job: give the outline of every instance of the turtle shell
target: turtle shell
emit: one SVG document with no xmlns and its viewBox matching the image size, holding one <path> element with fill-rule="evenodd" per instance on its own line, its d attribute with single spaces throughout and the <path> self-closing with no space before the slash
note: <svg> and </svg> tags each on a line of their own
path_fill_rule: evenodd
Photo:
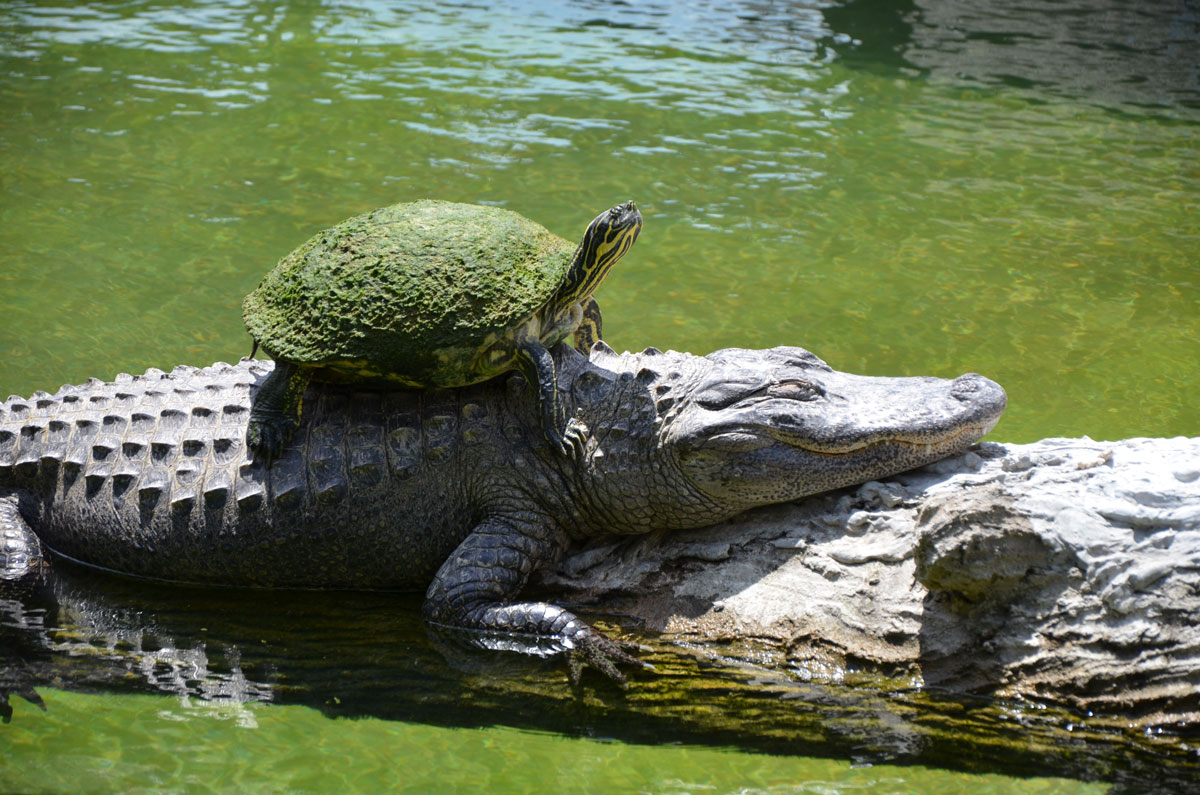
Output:
<svg viewBox="0 0 1200 795">
<path fill-rule="evenodd" d="M 414 385 L 456 386 L 488 377 L 471 369 L 482 348 L 512 335 L 549 300 L 566 275 L 575 245 L 514 212 L 493 207 L 428 200 L 389 206 L 347 220 L 316 235 L 283 259 L 244 300 L 243 315 L 248 331 L 272 357 L 333 371 L 326 376 L 356 379 L 382 379 Z"/>
</svg>

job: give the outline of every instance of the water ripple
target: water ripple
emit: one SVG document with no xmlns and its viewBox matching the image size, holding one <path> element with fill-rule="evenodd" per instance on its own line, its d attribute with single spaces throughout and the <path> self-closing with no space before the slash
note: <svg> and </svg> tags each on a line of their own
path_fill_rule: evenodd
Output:
<svg viewBox="0 0 1200 795">
<path fill-rule="evenodd" d="M 958 0 L 953 3 L 919 0 L 911 17 L 911 41 L 904 46 L 905 57 L 916 66 L 941 79 L 985 85 L 1033 88 L 1071 98 L 1146 107 L 1200 108 L 1200 6 L 1193 2 L 1097 3 L 1028 0 L 1010 8 L 993 0 Z"/>
</svg>

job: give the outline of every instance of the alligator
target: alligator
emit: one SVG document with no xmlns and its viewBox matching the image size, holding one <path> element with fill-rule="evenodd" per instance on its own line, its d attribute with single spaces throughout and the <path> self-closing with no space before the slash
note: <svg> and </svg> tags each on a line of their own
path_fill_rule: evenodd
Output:
<svg viewBox="0 0 1200 795">
<path fill-rule="evenodd" d="M 624 682 L 618 664 L 638 665 L 635 644 L 609 638 L 561 606 L 518 599 L 533 570 L 554 560 L 571 544 L 595 537 L 705 527 L 749 509 L 877 479 L 962 452 L 995 426 L 1007 402 L 1001 386 L 975 373 L 952 379 L 871 377 L 838 372 L 804 348 L 726 349 L 703 356 L 654 349 L 620 354 L 598 341 L 586 358 L 564 344 L 554 348 L 561 400 L 587 430 L 581 455 L 569 458 L 550 448 L 520 373 L 459 389 L 375 391 L 349 385 L 312 384 L 305 395 L 302 428 L 269 467 L 249 454 L 244 443 L 251 402 L 274 364 L 254 359 L 90 381 L 0 404 L 0 579 L 37 578 L 44 553 L 122 574 L 192 584 L 285 588 L 426 590 L 422 617 L 432 626 L 459 630 L 493 648 L 536 647 L 565 653 L 573 682 L 585 662 Z"/>
</svg>

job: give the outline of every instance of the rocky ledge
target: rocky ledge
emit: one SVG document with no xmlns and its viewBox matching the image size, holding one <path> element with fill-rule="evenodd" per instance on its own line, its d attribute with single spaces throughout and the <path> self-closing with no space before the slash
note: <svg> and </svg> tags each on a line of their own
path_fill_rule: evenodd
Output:
<svg viewBox="0 0 1200 795">
<path fill-rule="evenodd" d="M 539 581 L 567 600 L 633 615 L 647 628 L 710 654 L 747 656 L 801 677 L 838 679 L 850 671 L 866 669 L 952 691 L 1053 703 L 1146 726 L 1200 727 L 1200 437 L 1099 442 L 1084 437 L 1020 445 L 985 443 L 955 458 L 888 479 L 786 505 L 758 510 L 703 531 L 613 541 L 575 550 Z"/>
</svg>

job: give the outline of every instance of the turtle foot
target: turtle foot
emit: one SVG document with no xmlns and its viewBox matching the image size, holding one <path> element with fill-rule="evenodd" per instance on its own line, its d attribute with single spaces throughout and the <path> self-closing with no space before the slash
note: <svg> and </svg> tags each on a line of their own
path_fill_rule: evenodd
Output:
<svg viewBox="0 0 1200 795">
<path fill-rule="evenodd" d="M 586 424 L 575 418 L 570 418 L 561 437 L 558 441 L 558 445 L 562 454 L 575 461 L 582 461 L 586 452 L 586 443 L 590 430 Z"/>
<path fill-rule="evenodd" d="M 279 456 L 296 431 L 299 423 L 285 417 L 277 416 L 256 416 L 252 413 L 246 432 L 246 445 L 254 458 L 263 460 L 268 468 Z"/>
</svg>

